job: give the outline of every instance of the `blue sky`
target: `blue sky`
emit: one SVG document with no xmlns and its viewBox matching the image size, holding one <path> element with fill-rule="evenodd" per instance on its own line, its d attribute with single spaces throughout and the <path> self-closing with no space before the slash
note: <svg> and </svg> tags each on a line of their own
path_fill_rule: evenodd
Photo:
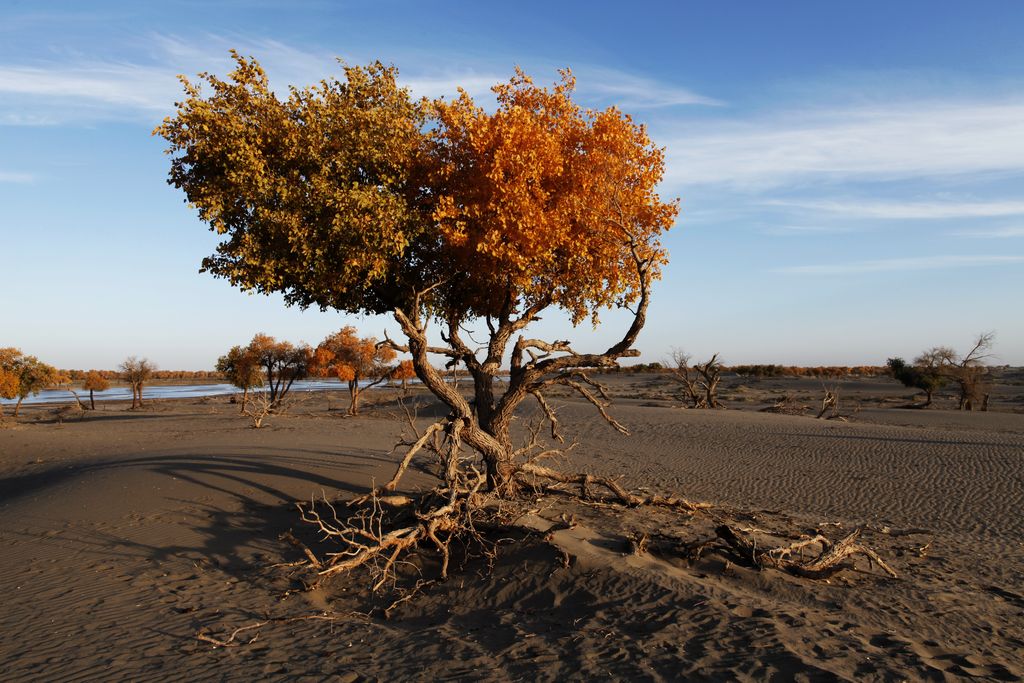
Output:
<svg viewBox="0 0 1024 683">
<path fill-rule="evenodd" d="M 595 108 L 616 104 L 648 125 L 655 141 L 668 149 L 663 195 L 681 197 L 683 213 L 667 241 L 673 259 L 655 293 L 648 325 L 639 343 L 645 361 L 663 360 L 674 346 L 703 357 L 719 351 L 725 363 L 880 364 L 893 354 L 909 357 L 938 344 L 964 349 L 979 332 L 996 331 L 996 361 L 1024 366 L 1024 40 L 1024 2 L 690 3 L 448 3 L 443 10 L 412 2 L 6 2 L 0 5 L 0 262 L 4 272 L 0 314 L 0 346 L 14 346 L 64 368 L 114 367 L 128 355 L 148 356 L 163 368 L 210 369 L 219 354 L 259 332 L 315 343 L 344 324 L 354 324 L 370 336 L 397 329 L 389 320 L 289 309 L 276 297 L 248 296 L 196 270 L 217 242 L 165 181 L 168 168 L 163 142 L 149 134 L 181 95 L 175 74 L 226 73 L 230 47 L 261 60 L 276 87 L 307 84 L 339 72 L 334 59 L 393 62 L 416 95 L 451 95 L 460 84 L 486 103 L 490 84 L 507 79 L 517 64 L 541 82 L 554 81 L 559 67 L 574 68 L 580 101 Z M 536 334 L 575 340 L 580 350 L 598 349 L 622 331 L 622 315 L 610 312 L 597 332 L 549 315 Z"/>
</svg>

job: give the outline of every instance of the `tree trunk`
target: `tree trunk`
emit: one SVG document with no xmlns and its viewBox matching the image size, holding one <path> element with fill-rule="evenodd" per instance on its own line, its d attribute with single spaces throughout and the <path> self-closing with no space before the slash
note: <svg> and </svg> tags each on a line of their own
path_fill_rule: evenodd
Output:
<svg viewBox="0 0 1024 683">
<path fill-rule="evenodd" d="M 22 397 L 19 397 L 17 402 L 13 413 L 13 417 L 18 417 L 19 414 L 20 406 L 25 397 L 21 396 Z"/>
<path fill-rule="evenodd" d="M 516 493 L 517 485 L 514 478 L 517 471 L 513 458 L 514 449 L 509 431 L 510 419 L 511 414 L 502 413 L 493 415 L 480 429 L 489 435 L 498 447 L 489 449 L 485 451 L 478 448 L 483 456 L 486 468 L 487 484 L 489 490 L 509 495 Z"/>
<path fill-rule="evenodd" d="M 350 404 L 348 410 L 348 414 L 352 416 L 358 415 L 358 404 L 360 393 L 360 388 L 358 383 L 358 379 L 348 381 L 348 385 L 350 396 Z"/>
<path fill-rule="evenodd" d="M 143 407 L 143 384 L 140 382 L 138 386 L 138 396 L 139 408 Z"/>
<path fill-rule="evenodd" d="M 241 410 L 241 414 L 244 414 L 245 412 L 247 401 L 248 387 L 243 387 L 243 394 Z"/>
<path fill-rule="evenodd" d="M 451 383 L 430 364 L 428 357 L 428 344 L 425 332 L 402 311 L 395 311 L 395 317 L 409 341 L 408 349 L 417 375 L 425 387 L 452 410 L 447 420 L 458 430 L 461 441 L 481 455 L 485 464 L 488 490 L 503 494 L 514 494 L 516 472 L 512 457 L 514 450 L 507 432 L 512 413 L 526 395 L 524 390 L 515 391 L 511 386 L 502 403 L 504 410 L 500 413 L 492 413 L 493 402 L 486 397 L 493 395 L 490 384 L 494 377 L 485 372 L 471 373 L 477 400 L 476 410 L 457 389 L 455 385 Z"/>
<path fill-rule="evenodd" d="M 94 391 L 93 389 L 90 389 L 90 404 L 91 410 L 95 410 Z"/>
</svg>

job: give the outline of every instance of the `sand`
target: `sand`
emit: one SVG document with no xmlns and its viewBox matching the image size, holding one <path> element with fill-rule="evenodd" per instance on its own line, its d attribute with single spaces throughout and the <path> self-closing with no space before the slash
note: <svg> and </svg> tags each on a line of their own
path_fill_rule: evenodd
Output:
<svg viewBox="0 0 1024 683">
<path fill-rule="evenodd" d="M 757 412 L 778 392 L 795 386 L 766 382 L 743 392 L 729 387 L 733 410 L 697 411 L 675 408 L 661 379 L 613 377 L 614 415 L 634 432 L 621 437 L 577 399 L 555 398 L 562 420 L 581 443 L 564 467 L 623 477 L 626 484 L 712 502 L 719 513 L 740 524 L 791 537 L 817 529 L 834 538 L 861 524 L 865 538 L 900 574 L 893 580 L 863 564 L 824 583 L 741 568 L 711 556 L 691 567 L 665 556 L 624 554 L 624 536 L 641 528 L 696 539 L 712 522 L 663 511 L 572 506 L 578 525 L 558 532 L 556 541 L 574 557 L 567 568 L 550 545 L 528 540 L 503 545 L 492 571 L 477 562 L 383 618 L 363 583 L 347 579 L 315 592 L 298 591 L 286 568 L 272 566 L 300 559 L 279 533 L 301 528 L 291 503 L 311 496 L 348 497 L 390 476 L 397 456 L 389 452 L 401 429 L 386 395 L 360 418 L 346 418 L 317 395 L 256 431 L 226 399 L 166 401 L 132 413 L 122 403 L 58 420 L 51 407 L 26 408 L 24 420 L 0 430 L 0 585 L 0 680 L 297 680 L 458 679 L 505 680 L 872 680 L 1021 679 L 1024 664 L 1024 414 L 891 409 L 908 391 L 876 379 L 843 388 L 856 410 L 847 423 Z M 195 638 L 200 630 L 224 639 L 237 627 L 268 622 L 239 635 L 242 647 L 218 648 Z M 555 520 L 568 509 L 565 499 L 549 495 L 535 500 L 537 515 Z M 432 485 L 431 477 L 413 470 L 402 483 L 408 490 Z M 425 425 L 432 406 L 420 396 Z M 327 613 L 333 620 L 297 619 Z"/>
</svg>

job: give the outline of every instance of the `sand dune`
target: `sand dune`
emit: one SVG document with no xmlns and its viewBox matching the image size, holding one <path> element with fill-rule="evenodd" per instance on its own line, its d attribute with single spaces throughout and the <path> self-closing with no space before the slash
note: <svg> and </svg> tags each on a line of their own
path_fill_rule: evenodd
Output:
<svg viewBox="0 0 1024 683">
<path fill-rule="evenodd" d="M 711 556 L 691 568 L 669 557 L 622 555 L 624 534 L 643 528 L 698 538 L 714 522 L 655 511 L 578 508 L 579 525 L 556 539 L 577 558 L 566 568 L 548 545 L 530 542 L 505 546 L 491 574 L 477 564 L 399 609 L 391 620 L 360 614 L 374 605 L 362 583 L 342 581 L 329 590 L 296 593 L 286 571 L 270 565 L 297 559 L 277 534 L 298 524 L 289 503 L 313 495 L 346 496 L 390 475 L 396 456 L 388 454 L 400 427 L 379 409 L 359 419 L 341 419 L 314 400 L 260 430 L 251 430 L 223 399 L 205 402 L 168 402 L 135 414 L 115 406 L 55 425 L 41 408 L 33 421 L 0 431 L 0 583 L 6 603 L 0 613 L 0 680 L 388 679 L 577 680 L 587 679 L 708 680 L 1020 679 L 1024 671 L 1024 526 L 1018 513 L 1024 494 L 1024 419 L 1021 415 L 863 411 L 850 424 L 740 411 L 697 412 L 619 400 L 614 412 L 634 433 L 622 438 L 579 402 L 560 398 L 561 416 L 581 442 L 570 466 L 625 476 L 628 483 L 715 502 L 724 516 L 784 536 L 818 528 L 835 537 L 856 524 L 870 523 L 864 537 L 901 573 L 896 581 L 868 571 L 847 573 L 827 583 L 732 567 Z M 194 638 L 200 628 L 224 638 L 235 628 L 262 622 L 256 642 L 235 648 L 215 648 Z M 539 515 L 557 516 L 566 502 L 551 496 L 537 501 Z M 404 485 L 428 486 L 429 476 L 413 471 Z M 293 620 L 328 611 L 334 620 Z"/>
</svg>

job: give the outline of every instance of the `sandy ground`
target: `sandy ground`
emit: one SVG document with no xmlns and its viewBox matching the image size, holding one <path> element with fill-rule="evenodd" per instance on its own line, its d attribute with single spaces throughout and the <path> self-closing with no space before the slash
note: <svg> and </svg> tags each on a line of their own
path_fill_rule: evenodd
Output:
<svg viewBox="0 0 1024 683">
<path fill-rule="evenodd" d="M 59 421 L 51 408 L 29 408 L 23 420 L 0 429 L 0 554 L 0 680 L 360 680 L 393 679 L 576 680 L 876 680 L 1021 679 L 1024 664 L 1024 415 L 1013 412 L 1014 387 L 1001 394 L 1003 412 L 967 413 L 891 409 L 910 394 L 882 379 L 843 387 L 848 423 L 757 412 L 781 391 L 815 397 L 821 382 L 766 381 L 753 388 L 726 387 L 734 410 L 698 411 L 675 408 L 660 377 L 611 377 L 615 414 L 634 434 L 620 437 L 579 400 L 555 398 L 563 421 L 581 443 L 563 467 L 625 477 L 624 483 L 716 503 L 716 513 L 738 524 L 794 538 L 817 529 L 834 538 L 857 525 L 867 525 L 864 537 L 900 574 L 893 580 L 864 564 L 825 583 L 739 568 L 711 556 L 693 566 L 656 555 L 624 555 L 624 537 L 641 529 L 686 539 L 704 536 L 714 520 L 660 511 L 578 506 L 571 509 L 580 525 L 558 533 L 575 558 L 566 568 L 550 546 L 532 541 L 504 544 L 492 571 L 476 563 L 383 618 L 363 583 L 351 579 L 312 593 L 298 591 L 286 568 L 271 566 L 300 559 L 278 534 L 300 527 L 292 502 L 312 496 L 347 497 L 389 477 L 397 457 L 389 452 L 401 428 L 388 403 L 348 419 L 317 395 L 257 431 L 225 400 L 163 402 L 134 413 L 117 404 Z M 194 638 L 201 628 L 224 639 L 236 628 L 267 621 L 240 636 L 248 645 L 220 649 Z M 566 500 L 550 496 L 536 499 L 537 513 L 552 519 L 568 510 Z M 404 488 L 428 487 L 433 481 L 423 472 L 409 473 Z M 298 618 L 329 613 L 331 621 Z"/>
</svg>

